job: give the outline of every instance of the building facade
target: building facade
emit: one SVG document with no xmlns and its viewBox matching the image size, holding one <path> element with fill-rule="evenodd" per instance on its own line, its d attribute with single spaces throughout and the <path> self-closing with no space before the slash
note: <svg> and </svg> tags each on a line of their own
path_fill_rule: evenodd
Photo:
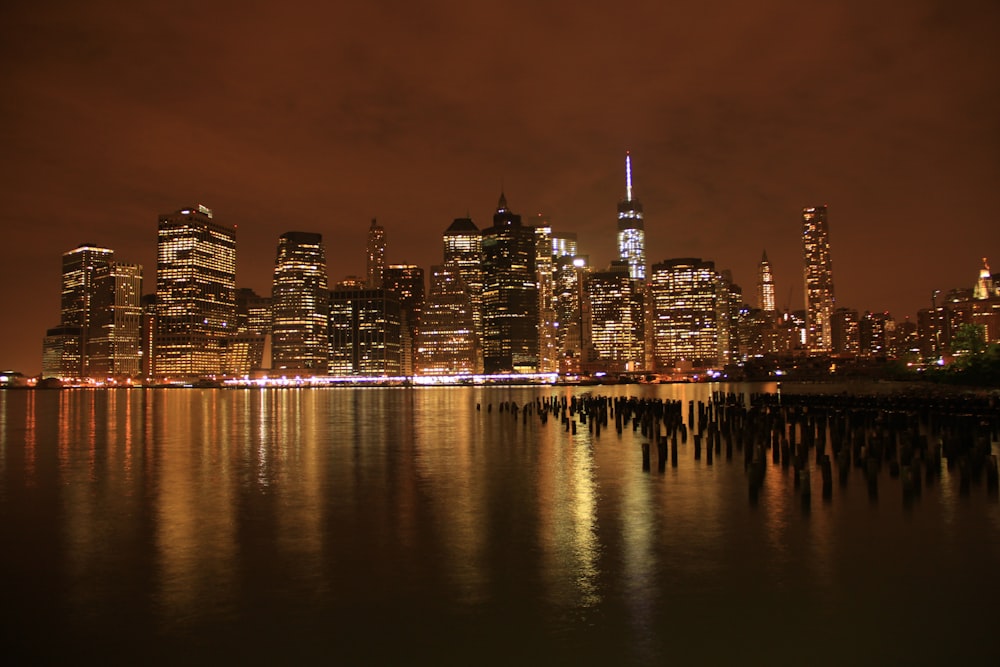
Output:
<svg viewBox="0 0 1000 667">
<path fill-rule="evenodd" d="M 63 366 L 58 377 L 77 378 L 87 377 L 89 373 L 88 362 L 89 337 L 91 330 L 91 318 L 94 311 L 94 300 L 97 289 L 96 277 L 100 273 L 105 272 L 114 260 L 114 251 L 88 242 L 62 255 L 62 280 L 60 328 L 63 332 L 60 336 L 65 336 L 68 329 L 78 329 L 80 338 L 77 343 L 63 346 Z"/>
<path fill-rule="evenodd" d="M 382 288 L 384 272 L 386 264 L 386 237 L 384 228 L 377 224 L 376 218 L 373 218 L 368 232 L 367 251 L 367 288 L 372 289 Z"/>
<path fill-rule="evenodd" d="M 155 368 L 156 376 L 168 378 L 184 378 L 221 375 L 224 369 L 227 340 L 234 329 L 235 303 L 236 242 L 234 228 L 217 223 L 210 209 L 201 204 L 159 217 L 158 229 L 156 300 L 156 331 L 154 339 Z"/>
<path fill-rule="evenodd" d="M 93 378 L 112 378 L 118 380 L 136 378 L 142 374 L 142 265 L 112 262 L 97 270 L 94 279 L 95 289 L 93 298 L 86 345 L 87 375 Z"/>
<path fill-rule="evenodd" d="M 402 316 L 402 371 L 404 375 L 413 375 L 415 371 L 415 358 L 414 347 L 421 324 L 422 313 L 425 302 L 425 278 L 423 268 L 412 264 L 389 264 L 384 271 L 383 288 L 395 293 L 400 305 Z"/>
<path fill-rule="evenodd" d="M 835 308 L 832 263 L 831 259 L 828 223 L 826 206 L 804 208 L 802 214 L 802 226 L 805 272 L 806 338 L 806 347 L 810 354 L 828 354 L 832 348 L 832 328 L 831 319 Z"/>
<path fill-rule="evenodd" d="M 652 302 L 654 353 L 658 366 L 665 369 L 688 366 L 695 367 L 714 367 L 728 362 L 729 338 L 722 330 L 728 330 L 729 299 L 727 286 L 711 261 L 704 261 L 699 258 L 679 258 L 652 265 L 650 275 L 650 291 Z"/>
<path fill-rule="evenodd" d="M 631 162 L 630 154 L 626 153 L 626 196 L 618 205 L 617 239 L 619 260 L 626 262 L 629 267 L 630 277 L 636 280 L 645 280 L 646 274 L 646 266 L 644 220 L 643 205 L 633 196 Z"/>
<path fill-rule="evenodd" d="M 329 328 L 329 375 L 339 376 L 397 377 L 402 375 L 402 318 L 400 304 L 394 293 L 383 289 L 336 289 L 330 293 Z"/>
<path fill-rule="evenodd" d="M 431 266 L 429 293 L 425 301 L 416 343 L 416 374 L 429 376 L 470 375 L 482 372 L 479 362 L 481 355 L 478 350 L 478 341 L 473 329 L 473 309 L 470 294 L 457 267 L 450 265 Z"/>
<path fill-rule="evenodd" d="M 644 366 L 644 340 L 642 283 L 632 278 L 630 274 L 631 267 L 624 261 L 613 262 L 608 271 L 590 273 L 586 281 L 586 296 L 589 303 L 590 340 L 595 356 L 586 363 L 587 370 L 617 373 L 638 371 Z"/>
<path fill-rule="evenodd" d="M 326 374 L 329 349 L 328 323 L 329 295 L 325 250 L 321 234 L 295 231 L 280 235 L 278 244 L 273 277 L 271 302 L 272 358 L 271 366 L 275 373 L 305 376 Z"/>
<path fill-rule="evenodd" d="M 493 226 L 483 231 L 482 244 L 483 290 L 482 294 L 484 371 L 488 374 L 507 373 L 536 372 L 539 364 L 538 329 L 539 325 L 538 296 L 536 269 L 536 244 L 534 228 L 522 225 L 521 217 L 508 209 L 505 196 L 501 193 L 493 220 Z"/>
</svg>

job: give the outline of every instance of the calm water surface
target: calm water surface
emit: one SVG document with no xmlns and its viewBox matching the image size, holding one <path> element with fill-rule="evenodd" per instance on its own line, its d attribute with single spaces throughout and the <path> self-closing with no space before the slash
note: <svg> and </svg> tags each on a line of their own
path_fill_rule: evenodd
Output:
<svg viewBox="0 0 1000 667">
<path fill-rule="evenodd" d="M 304 662 L 316 659 L 344 664 L 693 664 L 742 662 L 750 664 L 996 664 L 1000 595 L 1000 503 L 980 484 L 963 497 L 948 470 L 912 504 L 904 504 L 900 482 L 881 472 L 878 499 L 872 502 L 860 471 L 824 503 L 814 468 L 812 507 L 804 510 L 793 488 L 792 473 L 770 463 L 759 503 L 751 505 L 741 456 L 694 461 L 691 442 L 680 447 L 680 464 L 664 473 L 642 472 L 639 435 L 564 431 L 558 421 L 520 420 L 498 411 L 499 402 L 584 393 L 582 387 L 436 389 L 0 391 L 0 634 L 5 653 L 41 662 L 93 659 L 127 663 Z M 717 385 L 601 387 L 600 393 L 705 400 Z"/>
</svg>

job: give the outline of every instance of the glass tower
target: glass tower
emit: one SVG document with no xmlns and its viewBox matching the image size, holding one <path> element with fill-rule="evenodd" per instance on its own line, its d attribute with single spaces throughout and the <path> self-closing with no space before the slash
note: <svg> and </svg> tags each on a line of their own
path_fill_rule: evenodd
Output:
<svg viewBox="0 0 1000 667">
<path fill-rule="evenodd" d="M 819 354 L 831 352 L 832 346 L 832 335 L 831 322 L 835 303 L 826 206 L 804 208 L 802 212 L 805 288 L 806 322 L 806 346 L 809 353 Z"/>
<path fill-rule="evenodd" d="M 386 241 L 385 229 L 373 218 L 368 232 L 367 253 L 367 288 L 372 289 L 378 289 L 382 287 L 385 267 Z"/>
<path fill-rule="evenodd" d="M 501 193 L 491 229 L 484 230 L 482 241 L 483 291 L 482 295 L 484 371 L 488 374 L 519 372 L 536 372 L 539 364 L 539 310 L 536 268 L 536 247 L 535 228 L 522 225 L 521 216 L 508 210 L 505 196 Z"/>
<path fill-rule="evenodd" d="M 277 371 L 293 372 L 302 375 L 326 374 L 329 348 L 328 339 L 328 319 L 329 297 L 325 252 L 321 235 L 317 233 L 299 232 L 288 232 L 279 236 L 273 279 L 271 304 L 272 314 L 272 367 Z"/>
<path fill-rule="evenodd" d="M 633 198 L 630 154 L 626 153 L 626 198 L 618 204 L 618 252 L 620 260 L 628 263 L 630 278 L 637 280 L 644 280 L 646 273 L 646 265 L 643 211 L 641 203 Z"/>
<path fill-rule="evenodd" d="M 161 377 L 184 377 L 214 376 L 222 373 L 228 336 L 235 330 L 235 297 L 236 241 L 234 228 L 217 223 L 210 208 L 198 205 L 159 217 L 157 258 L 155 358 L 155 374 Z"/>
<path fill-rule="evenodd" d="M 66 349 L 75 351 L 64 356 L 60 374 L 64 377 L 85 377 L 88 373 L 88 362 L 87 353 L 91 322 L 97 285 L 97 275 L 107 270 L 114 258 L 113 250 L 86 243 L 62 255 L 62 283 L 60 328 L 64 331 L 78 329 L 77 334 L 78 340 Z"/>
</svg>

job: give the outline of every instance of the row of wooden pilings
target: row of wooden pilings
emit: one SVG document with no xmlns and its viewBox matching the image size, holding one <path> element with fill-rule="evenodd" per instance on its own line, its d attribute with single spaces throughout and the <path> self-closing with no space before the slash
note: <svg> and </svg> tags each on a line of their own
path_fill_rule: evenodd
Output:
<svg viewBox="0 0 1000 667">
<path fill-rule="evenodd" d="M 522 405 L 507 401 L 499 403 L 498 410 L 526 423 L 535 415 L 542 424 L 557 418 L 565 430 L 575 435 L 579 426 L 588 428 L 595 440 L 612 425 L 619 437 L 628 429 L 641 436 L 642 469 L 649 472 L 654 462 L 659 473 L 677 465 L 680 447 L 692 440 L 693 459 L 712 466 L 715 459 L 741 457 L 747 473 L 750 499 L 756 501 L 769 464 L 793 469 L 795 489 L 805 505 L 811 501 L 811 459 L 820 473 L 823 498 L 832 498 L 835 465 L 839 484 L 845 487 L 852 468 L 863 471 L 870 497 L 877 498 L 879 473 L 887 467 L 891 477 L 901 479 L 905 500 L 920 496 L 923 485 L 935 484 L 944 464 L 950 472 L 958 471 L 960 494 L 966 494 L 985 477 L 987 489 L 995 495 L 998 490 L 997 458 L 992 452 L 992 443 L 1000 440 L 1000 399 L 995 396 L 926 396 L 903 394 L 868 396 L 840 394 L 753 394 L 714 392 L 708 401 L 592 395 L 538 397 Z"/>
</svg>

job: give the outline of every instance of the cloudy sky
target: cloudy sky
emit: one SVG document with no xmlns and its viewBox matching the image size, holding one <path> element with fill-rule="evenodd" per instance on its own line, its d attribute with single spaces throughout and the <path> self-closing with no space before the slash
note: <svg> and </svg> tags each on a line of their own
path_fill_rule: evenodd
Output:
<svg viewBox="0 0 1000 667">
<path fill-rule="evenodd" d="M 577 231 L 582 252 L 600 267 L 615 258 L 616 204 L 624 195 L 624 153 L 633 154 L 635 194 L 645 206 L 648 259 L 699 256 L 727 269 L 752 299 L 760 253 L 766 249 L 776 274 L 779 307 L 802 308 L 801 208 L 828 204 L 837 304 L 904 317 L 929 304 L 931 290 L 972 286 L 984 255 L 1000 270 L 1000 228 L 991 212 L 1000 181 L 1000 3 L 990 0 L 804 2 L 800 0 L 673 2 L 430 1 L 304 2 L 164 2 L 8 0 L 0 5 L 0 242 L 6 250 L 0 269 L 0 367 L 38 373 L 45 329 L 58 324 L 61 254 L 86 241 L 112 247 L 119 260 L 144 264 L 147 291 L 154 291 L 157 216 L 198 202 L 213 208 L 218 221 L 238 226 L 238 283 L 268 294 L 277 236 L 288 230 L 321 232 L 326 240 L 331 281 L 363 272 L 366 230 L 373 216 L 388 230 L 388 260 L 428 266 L 441 260 L 441 233 L 454 218 L 470 214 L 480 227 L 488 225 L 501 189 L 525 221 L 544 214 L 558 231 Z"/>
</svg>

